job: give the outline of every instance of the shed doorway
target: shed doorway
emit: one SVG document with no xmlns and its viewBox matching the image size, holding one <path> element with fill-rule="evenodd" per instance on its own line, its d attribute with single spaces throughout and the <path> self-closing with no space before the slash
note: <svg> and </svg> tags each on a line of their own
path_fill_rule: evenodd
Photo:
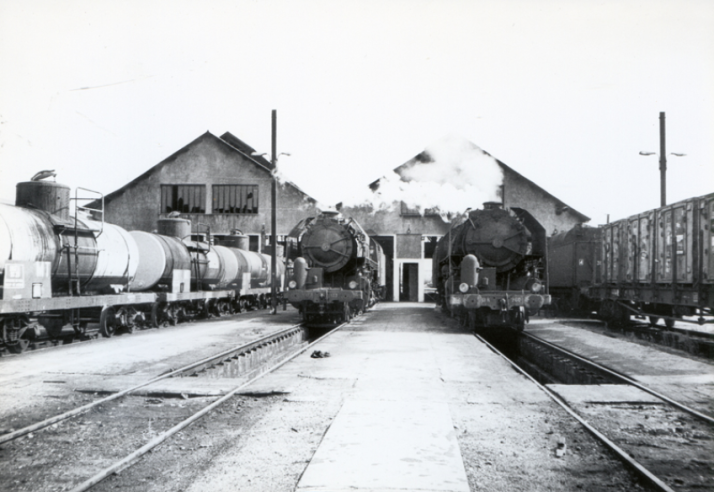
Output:
<svg viewBox="0 0 714 492">
<path fill-rule="evenodd" d="M 403 263 L 400 272 L 400 302 L 418 302 L 419 273 L 419 267 L 418 263 Z"/>
</svg>

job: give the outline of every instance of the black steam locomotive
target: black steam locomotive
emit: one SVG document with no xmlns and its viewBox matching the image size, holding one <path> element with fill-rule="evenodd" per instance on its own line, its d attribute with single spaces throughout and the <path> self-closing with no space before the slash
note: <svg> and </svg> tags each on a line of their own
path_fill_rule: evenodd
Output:
<svg viewBox="0 0 714 492">
<path fill-rule="evenodd" d="M 286 255 L 288 263 L 293 262 L 292 272 L 284 298 L 300 311 L 304 320 L 309 326 L 320 327 L 332 326 L 349 320 L 375 304 L 381 297 L 384 289 L 385 259 L 381 246 L 368 235 L 354 219 L 346 219 L 338 212 L 323 212 L 319 216 L 302 220 L 289 234 L 286 245 Z"/>
<path fill-rule="evenodd" d="M 484 207 L 470 212 L 462 223 L 454 226 L 438 243 L 433 261 L 433 284 L 437 286 L 438 302 L 446 312 L 459 319 L 463 325 L 478 330 L 504 327 L 521 331 L 530 315 L 534 315 L 541 307 L 550 303 L 545 277 L 546 257 L 546 236 L 544 228 L 528 211 L 520 208 L 503 209 L 499 203 L 487 202 Z"/>
</svg>

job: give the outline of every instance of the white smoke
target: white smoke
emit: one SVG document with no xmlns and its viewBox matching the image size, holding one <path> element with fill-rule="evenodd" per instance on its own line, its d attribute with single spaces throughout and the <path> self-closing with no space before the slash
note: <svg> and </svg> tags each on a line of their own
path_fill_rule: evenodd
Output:
<svg viewBox="0 0 714 492">
<path fill-rule="evenodd" d="M 428 209 L 437 209 L 444 219 L 449 214 L 459 214 L 468 208 L 480 208 L 485 201 L 501 201 L 501 186 L 503 182 L 503 171 L 495 159 L 465 138 L 455 135 L 449 135 L 428 146 L 423 153 L 399 169 L 399 174 L 393 171 L 381 178 L 377 191 L 367 190 L 354 196 L 344 198 L 343 206 L 370 206 L 375 210 L 391 209 L 403 202 L 411 209 L 417 210 L 422 214 Z"/>
</svg>

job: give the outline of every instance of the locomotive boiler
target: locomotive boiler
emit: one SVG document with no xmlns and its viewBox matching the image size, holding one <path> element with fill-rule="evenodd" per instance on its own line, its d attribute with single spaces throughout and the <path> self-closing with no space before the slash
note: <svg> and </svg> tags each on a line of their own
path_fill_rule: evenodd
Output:
<svg viewBox="0 0 714 492">
<path fill-rule="evenodd" d="M 471 210 L 462 223 L 455 225 L 438 241 L 433 260 L 433 282 L 437 287 L 438 302 L 444 310 L 474 329 L 505 327 L 522 330 L 530 315 L 534 315 L 542 306 L 550 303 L 545 276 L 546 254 L 546 241 L 545 230 L 529 212 L 520 208 L 503 209 L 500 204 L 491 202 L 484 204 L 484 209 Z"/>
<path fill-rule="evenodd" d="M 288 261 L 293 261 L 293 273 L 284 297 L 300 311 L 305 322 L 312 326 L 331 326 L 349 320 L 375 304 L 381 297 L 384 287 L 385 258 L 381 246 L 365 232 L 359 224 L 352 219 L 347 219 L 337 212 L 324 212 L 317 216 L 301 221 L 289 234 L 286 253 Z"/>
</svg>

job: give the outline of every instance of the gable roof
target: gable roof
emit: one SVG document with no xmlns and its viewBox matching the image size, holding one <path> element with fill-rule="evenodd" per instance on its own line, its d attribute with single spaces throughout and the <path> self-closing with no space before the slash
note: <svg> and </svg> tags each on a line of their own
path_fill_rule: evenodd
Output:
<svg viewBox="0 0 714 492">
<path fill-rule="evenodd" d="M 512 168 L 493 156 L 489 153 L 469 141 L 468 143 L 472 145 L 488 156 L 494 159 L 499 166 L 503 171 L 519 177 L 560 205 L 563 210 L 568 210 L 578 218 L 582 222 L 589 222 L 591 218 L 587 216 L 569 206 L 531 180 L 516 171 Z M 403 164 L 392 170 L 401 177 L 399 178 L 405 182 L 410 181 L 405 177 L 406 171 L 418 163 L 430 163 L 435 161 L 426 149 Z M 382 177 L 369 184 L 369 188 L 373 191 L 377 191 Z"/>
<path fill-rule="evenodd" d="M 188 152 L 197 143 L 204 140 L 212 140 L 220 145 L 228 147 L 231 151 L 239 153 L 242 157 L 264 171 L 270 174 L 272 169 L 272 164 L 262 156 L 257 156 L 251 155 L 256 151 L 247 144 L 233 135 L 229 132 L 224 133 L 220 139 L 208 131 L 186 145 L 146 171 L 120 188 L 110 193 L 104 197 L 104 202 L 107 203 L 119 196 L 126 190 L 132 188 L 145 179 L 165 166 L 173 162 L 180 156 Z M 309 201 L 316 202 L 316 200 L 303 191 L 297 186 L 291 182 L 285 180 L 285 184 L 289 185 L 305 196 Z M 86 206 L 98 206 L 98 201 L 94 201 Z"/>
</svg>

